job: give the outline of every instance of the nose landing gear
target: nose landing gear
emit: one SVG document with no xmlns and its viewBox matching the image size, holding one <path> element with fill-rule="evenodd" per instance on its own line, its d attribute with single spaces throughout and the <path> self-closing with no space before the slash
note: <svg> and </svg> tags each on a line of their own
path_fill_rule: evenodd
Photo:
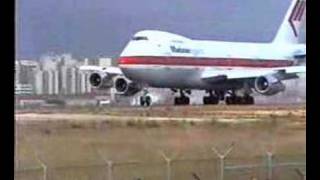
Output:
<svg viewBox="0 0 320 180">
<path fill-rule="evenodd" d="M 140 106 L 150 106 L 151 104 L 151 97 L 149 96 L 141 96 L 140 99 Z"/>
<path fill-rule="evenodd" d="M 142 96 L 140 96 L 140 106 L 150 106 L 152 102 L 151 96 L 149 94 L 148 90 L 145 89 Z"/>
</svg>

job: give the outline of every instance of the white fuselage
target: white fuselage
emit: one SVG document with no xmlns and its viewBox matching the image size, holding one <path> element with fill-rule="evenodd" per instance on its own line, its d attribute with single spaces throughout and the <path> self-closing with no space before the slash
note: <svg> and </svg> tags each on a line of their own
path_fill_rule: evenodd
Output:
<svg viewBox="0 0 320 180">
<path fill-rule="evenodd" d="M 245 69 L 250 68 L 267 68 L 291 66 L 294 64 L 293 55 L 300 51 L 305 51 L 305 44 L 299 44 L 250 43 L 234 42 L 210 41 L 188 39 L 182 36 L 166 32 L 158 31 L 139 31 L 127 45 L 121 54 L 118 61 L 119 65 L 126 77 L 134 81 L 143 83 L 152 87 L 173 88 L 211 89 L 220 89 L 230 88 L 238 86 L 237 82 L 226 82 L 222 84 L 209 84 L 201 80 L 201 75 L 204 70 L 208 68 L 220 70 L 223 69 L 228 70 L 239 69 L 243 69 L 245 74 Z"/>
</svg>

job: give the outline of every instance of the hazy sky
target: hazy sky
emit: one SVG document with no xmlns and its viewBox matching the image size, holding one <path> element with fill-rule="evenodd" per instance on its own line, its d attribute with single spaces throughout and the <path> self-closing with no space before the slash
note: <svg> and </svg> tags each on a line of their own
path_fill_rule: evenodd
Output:
<svg viewBox="0 0 320 180">
<path fill-rule="evenodd" d="M 179 34 L 196 39 L 204 39 L 238 41 L 271 41 L 279 26 L 291 0 L 133 0 L 17 0 L 17 52 L 18 58 L 29 59 L 38 59 L 40 55 L 49 52 L 56 52 L 58 53 L 67 52 L 71 53 L 77 57 L 95 57 L 99 55 L 113 56 L 117 56 L 135 31 L 146 29 L 152 29 L 163 30 Z"/>
</svg>

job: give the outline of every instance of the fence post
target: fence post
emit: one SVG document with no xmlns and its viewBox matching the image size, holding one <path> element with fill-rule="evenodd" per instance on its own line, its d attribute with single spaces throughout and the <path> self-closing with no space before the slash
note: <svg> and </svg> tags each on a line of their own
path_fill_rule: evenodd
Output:
<svg viewBox="0 0 320 180">
<path fill-rule="evenodd" d="M 99 157 L 100 156 L 104 162 L 105 163 L 107 164 L 108 168 L 108 180 L 113 180 L 113 162 L 110 160 L 106 160 L 99 150 L 100 149 L 96 149 L 96 151 Z"/>
<path fill-rule="evenodd" d="M 212 151 L 217 155 L 220 161 L 220 180 L 223 180 L 224 179 L 224 175 L 225 161 L 226 156 L 231 152 L 234 146 L 234 143 L 232 143 L 229 147 L 225 152 L 226 153 L 221 153 L 216 149 L 218 148 L 212 147 Z"/>
<path fill-rule="evenodd" d="M 167 180 L 171 180 L 171 159 L 168 157 L 162 152 L 161 153 L 162 156 L 166 162 L 167 174 Z"/>
<path fill-rule="evenodd" d="M 299 169 L 295 169 L 295 170 L 297 173 L 301 178 L 301 180 L 306 180 L 306 175 Z"/>
<path fill-rule="evenodd" d="M 47 167 L 38 157 L 37 153 L 36 152 L 36 159 L 40 164 L 43 170 L 43 180 L 46 180 L 47 178 Z"/>
<path fill-rule="evenodd" d="M 108 180 L 113 180 L 113 162 L 111 161 L 107 161 L 108 167 Z"/>
<path fill-rule="evenodd" d="M 267 157 L 267 175 L 268 173 L 267 177 L 267 180 L 272 180 L 273 176 L 273 155 L 272 153 L 267 151 L 266 153 Z"/>
<path fill-rule="evenodd" d="M 43 163 L 39 157 L 38 153 L 36 149 L 34 149 L 34 154 L 36 159 L 40 164 L 43 170 L 43 180 L 46 180 L 47 178 L 47 165 L 46 167 L 45 163 Z M 30 141 L 29 140 L 26 136 L 24 136 L 27 143 L 31 145 Z"/>
<path fill-rule="evenodd" d="M 19 166 L 19 162 L 18 149 L 18 128 L 17 121 L 16 117 L 14 122 L 15 126 L 15 130 L 14 128 L 15 134 L 15 148 L 14 146 L 15 154 L 15 170 L 17 170 Z"/>
</svg>

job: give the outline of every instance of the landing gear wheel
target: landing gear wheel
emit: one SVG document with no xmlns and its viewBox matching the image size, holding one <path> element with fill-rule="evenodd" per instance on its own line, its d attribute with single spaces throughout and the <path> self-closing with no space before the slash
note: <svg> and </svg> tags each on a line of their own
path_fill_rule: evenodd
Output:
<svg viewBox="0 0 320 180">
<path fill-rule="evenodd" d="M 187 93 L 187 94 L 191 94 L 191 90 L 185 90 L 185 93 L 184 91 L 183 89 L 180 89 L 180 97 L 175 97 L 174 100 L 174 105 L 189 105 L 190 101 L 189 97 L 188 97 L 184 94 Z"/>
<path fill-rule="evenodd" d="M 205 105 L 214 104 L 218 104 L 219 102 L 219 98 L 215 96 L 206 96 L 208 97 L 203 97 L 203 104 Z"/>
<path fill-rule="evenodd" d="M 140 98 L 140 106 L 144 106 L 145 103 L 144 98 L 142 95 Z"/>
<path fill-rule="evenodd" d="M 254 98 L 251 96 L 247 96 L 243 99 L 245 99 L 245 104 L 250 105 L 254 104 Z"/>
<path fill-rule="evenodd" d="M 251 96 L 246 96 L 242 97 L 236 96 L 229 96 L 225 98 L 225 101 L 227 105 L 250 105 L 254 104 L 254 98 Z"/>
<path fill-rule="evenodd" d="M 151 104 L 151 97 L 149 96 L 141 96 L 140 99 L 140 105 L 143 106 L 150 106 Z"/>
<path fill-rule="evenodd" d="M 188 105 L 190 103 L 190 99 L 188 97 L 184 96 L 182 97 L 175 97 L 174 100 L 174 105 Z"/>
<path fill-rule="evenodd" d="M 231 105 L 235 103 L 235 101 L 233 97 L 231 96 L 229 96 L 225 98 L 225 102 L 227 105 Z"/>
<path fill-rule="evenodd" d="M 145 102 L 146 104 L 146 106 L 150 106 L 151 104 L 151 97 L 150 96 L 146 96 Z"/>
<path fill-rule="evenodd" d="M 255 101 L 253 97 L 252 98 L 251 96 L 249 101 L 251 105 L 256 103 L 255 102 Z"/>
<path fill-rule="evenodd" d="M 237 96 L 229 96 L 225 98 L 225 101 L 227 105 L 235 105 L 242 104 L 242 98 Z"/>
</svg>

